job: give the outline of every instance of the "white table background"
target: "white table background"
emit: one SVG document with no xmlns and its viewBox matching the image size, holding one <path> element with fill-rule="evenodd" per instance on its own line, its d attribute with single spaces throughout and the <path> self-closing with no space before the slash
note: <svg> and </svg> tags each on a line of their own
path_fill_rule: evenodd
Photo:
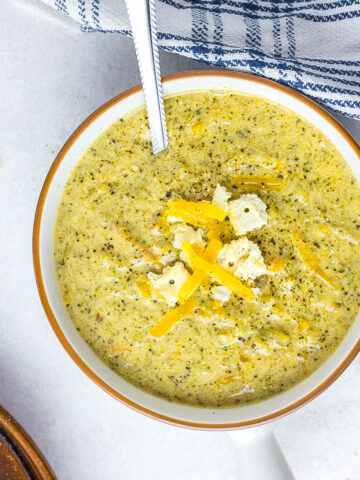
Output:
<svg viewBox="0 0 360 480">
<path fill-rule="evenodd" d="M 39 7 L 36 0 L 0 0 L 0 330 L 0 403 L 11 412 L 30 434 L 46 456 L 60 480 L 105 480 L 112 479 L 135 480 L 141 479 L 154 480 L 221 480 L 234 478 L 235 451 L 225 433 L 198 432 L 168 426 L 144 417 L 121 405 L 101 390 L 84 375 L 67 355 L 51 330 L 38 298 L 32 267 L 31 241 L 33 217 L 38 195 L 45 176 L 58 150 L 79 123 L 104 102 L 125 89 L 140 82 L 133 47 L 130 40 L 114 34 L 82 34 L 75 24 L 45 7 Z M 360 355 L 335 384 L 307 406 L 276 423 L 278 437 L 298 480 L 360 480 Z M 161 54 L 162 74 L 207 67 L 172 54 Z M 338 117 L 356 138 L 360 141 L 360 122 Z"/>
</svg>

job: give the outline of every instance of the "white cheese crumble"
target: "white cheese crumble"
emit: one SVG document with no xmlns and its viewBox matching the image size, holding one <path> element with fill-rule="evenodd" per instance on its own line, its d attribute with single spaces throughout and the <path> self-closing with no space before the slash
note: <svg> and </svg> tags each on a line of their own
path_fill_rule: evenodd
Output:
<svg viewBox="0 0 360 480">
<path fill-rule="evenodd" d="M 259 276 L 267 273 L 266 268 L 259 246 L 245 238 L 241 238 L 224 245 L 217 258 L 217 263 L 238 277 L 240 277 L 246 280 L 250 278 L 254 279 Z"/>
<path fill-rule="evenodd" d="M 218 339 L 222 345 L 229 345 L 233 343 L 237 342 L 237 338 L 235 334 L 220 334 L 219 336 L 218 334 Z"/>
<path fill-rule="evenodd" d="M 285 295 L 291 295 L 293 292 L 294 282 L 290 280 L 288 281 L 283 282 L 282 287 L 282 293 Z"/>
<path fill-rule="evenodd" d="M 161 234 L 159 225 L 155 225 L 150 231 L 151 234 L 156 237 L 159 237 Z"/>
<path fill-rule="evenodd" d="M 220 301 L 221 305 L 228 301 L 230 299 L 232 291 L 227 288 L 223 286 L 214 286 L 211 288 L 211 292 L 215 300 Z"/>
<path fill-rule="evenodd" d="M 172 227 L 172 230 L 175 235 L 174 241 L 172 243 L 175 248 L 180 249 L 183 242 L 189 242 L 190 244 L 197 243 L 203 246 L 205 245 L 203 239 L 204 232 L 200 227 L 196 230 L 191 227 L 185 223 L 180 223 L 182 224 L 177 224 Z"/>
<path fill-rule="evenodd" d="M 229 202 L 229 207 L 228 214 L 232 225 L 237 235 L 240 236 L 245 234 L 257 228 L 259 228 L 266 224 L 269 218 L 266 212 L 267 205 L 255 194 L 246 194 L 237 199 Z"/>
<path fill-rule="evenodd" d="M 167 220 L 170 224 L 171 223 L 183 222 L 183 220 L 176 217 L 171 216 L 167 216 Z"/>
<path fill-rule="evenodd" d="M 217 206 L 221 208 L 226 212 L 228 211 L 228 200 L 231 196 L 231 194 L 227 192 L 226 188 L 222 186 L 219 184 L 217 184 L 212 201 L 212 204 Z"/>
<path fill-rule="evenodd" d="M 253 286 L 252 291 L 256 298 L 257 297 L 258 297 L 261 292 L 261 289 L 256 287 L 254 287 Z"/>
<path fill-rule="evenodd" d="M 168 265 L 176 260 L 177 256 L 175 253 L 171 252 L 162 254 L 158 261 L 164 266 Z"/>
<path fill-rule="evenodd" d="M 156 246 L 152 246 L 150 249 L 153 254 L 157 256 L 162 254 L 162 251 L 160 247 Z"/>
<path fill-rule="evenodd" d="M 150 272 L 146 275 L 152 283 L 153 291 L 156 296 L 170 305 L 174 306 L 178 300 L 178 294 L 182 286 L 189 277 L 189 273 L 181 262 L 177 262 L 174 266 L 166 267 L 160 275 Z"/>
<path fill-rule="evenodd" d="M 167 264 L 171 263 L 176 260 L 177 255 L 169 250 L 165 248 L 162 249 L 156 246 L 152 246 L 150 250 L 153 254 L 157 256 L 160 263 L 164 266 L 169 265 Z"/>
<path fill-rule="evenodd" d="M 147 265 L 147 263 L 143 257 L 139 257 L 141 258 L 135 258 L 130 261 L 132 268 L 137 269 L 141 269 Z"/>
</svg>

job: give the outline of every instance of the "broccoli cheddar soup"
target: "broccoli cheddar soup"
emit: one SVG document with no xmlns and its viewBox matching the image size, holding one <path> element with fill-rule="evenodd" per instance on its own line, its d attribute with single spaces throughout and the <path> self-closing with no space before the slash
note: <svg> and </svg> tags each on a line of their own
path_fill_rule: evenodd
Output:
<svg viewBox="0 0 360 480">
<path fill-rule="evenodd" d="M 146 391 L 171 401 L 206 407 L 231 407 L 264 400 L 297 384 L 321 365 L 342 341 L 360 309 L 360 187 L 346 162 L 328 138 L 310 123 L 291 111 L 257 97 L 227 93 L 198 92 L 169 97 L 165 101 L 170 144 L 166 151 L 153 157 L 145 109 L 140 109 L 114 123 L 98 137 L 76 165 L 65 187 L 58 210 L 54 238 L 54 254 L 57 278 L 64 303 L 76 329 L 101 359 L 126 380 Z"/>
</svg>

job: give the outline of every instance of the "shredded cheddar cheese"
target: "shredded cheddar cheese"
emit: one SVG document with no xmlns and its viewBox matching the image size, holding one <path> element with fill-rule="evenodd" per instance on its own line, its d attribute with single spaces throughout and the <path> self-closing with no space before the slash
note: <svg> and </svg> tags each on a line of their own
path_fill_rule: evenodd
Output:
<svg viewBox="0 0 360 480">
<path fill-rule="evenodd" d="M 136 283 L 137 286 L 140 292 L 143 297 L 148 299 L 152 297 L 151 286 L 149 280 L 146 278 L 142 278 L 144 279 L 139 279 Z"/>
<path fill-rule="evenodd" d="M 303 332 L 308 330 L 309 328 L 309 323 L 306 319 L 302 318 L 298 319 L 298 328 L 300 332 Z"/>
<path fill-rule="evenodd" d="M 188 299 L 203 282 L 207 275 L 204 271 L 199 269 L 195 269 L 192 274 L 187 280 L 182 287 L 178 294 L 179 303 L 182 303 Z M 212 263 L 216 262 L 216 258 L 222 247 L 222 245 L 220 241 L 214 239 L 209 242 L 206 248 L 204 254 L 204 258 L 208 261 Z"/>
<path fill-rule="evenodd" d="M 226 315 L 226 311 L 219 301 L 215 300 L 213 300 L 212 303 L 209 304 L 209 309 L 214 313 L 221 317 L 225 317 Z"/>
<path fill-rule="evenodd" d="M 317 275 L 319 279 L 323 281 L 327 285 L 331 287 L 336 291 L 339 291 L 339 287 L 337 285 L 319 265 L 310 248 L 298 232 L 294 231 L 292 235 L 293 240 L 298 250 L 300 256 L 303 263 Z"/>
<path fill-rule="evenodd" d="M 195 216 L 199 215 L 203 215 L 207 217 L 221 221 L 225 219 L 227 213 L 223 209 L 216 205 L 204 201 L 196 202 L 192 202 L 181 199 L 179 200 L 167 202 L 169 206 L 191 214 Z"/>
<path fill-rule="evenodd" d="M 184 254 L 188 259 L 193 269 L 197 269 L 202 270 L 208 274 L 212 275 L 219 283 L 239 295 L 247 298 L 254 299 L 254 295 L 251 289 L 244 285 L 239 279 L 217 264 L 211 263 L 202 256 L 196 254 L 196 253 L 192 248 L 190 242 L 184 242 L 182 245 L 182 250 Z"/>
<path fill-rule="evenodd" d="M 211 284 L 211 279 L 208 277 L 206 277 L 202 282 L 202 287 L 203 291 L 208 293 L 210 292 Z"/>
<path fill-rule="evenodd" d="M 197 303 L 195 299 L 189 298 L 186 302 L 170 311 L 169 313 L 164 316 L 161 322 L 160 322 L 149 330 L 150 335 L 154 337 L 159 338 L 166 334 L 170 330 L 174 324 L 183 319 L 193 312 L 193 310 L 197 307 Z"/>
<path fill-rule="evenodd" d="M 218 230 L 210 229 L 207 234 L 207 236 L 208 240 L 215 239 L 219 239 L 220 237 L 220 231 Z"/>
<path fill-rule="evenodd" d="M 253 193 L 262 190 L 275 191 L 283 189 L 283 182 L 281 179 L 274 177 L 267 177 L 247 175 L 236 175 L 234 182 L 243 192 L 249 193 Z"/>
<path fill-rule="evenodd" d="M 197 122 L 191 126 L 192 131 L 194 135 L 198 135 L 203 131 L 205 127 L 205 123 L 203 122 Z"/>
<path fill-rule="evenodd" d="M 178 295 L 178 299 L 179 303 L 182 303 L 186 301 L 195 291 L 201 284 L 203 280 L 206 275 L 206 273 L 200 270 L 195 270 L 193 273 L 184 284 L 181 289 Z"/>
<path fill-rule="evenodd" d="M 147 248 L 134 234 L 128 227 L 118 222 L 115 225 L 115 229 L 118 234 L 125 243 L 127 245 L 133 248 L 143 256 L 145 260 L 151 263 L 160 268 L 163 266 L 160 261 L 159 257 L 153 254 L 150 249 Z"/>
<path fill-rule="evenodd" d="M 276 305 L 274 305 L 271 310 L 272 313 L 279 316 L 279 317 L 283 317 L 284 315 L 284 310 L 280 307 Z"/>
<path fill-rule="evenodd" d="M 200 255 L 204 253 L 204 248 L 200 243 L 196 242 L 192 244 L 192 246 L 196 253 L 198 253 Z"/>
<path fill-rule="evenodd" d="M 227 389 L 230 385 L 237 384 L 241 384 L 241 377 L 238 375 L 230 375 L 223 377 L 216 382 L 215 387 L 218 391 L 223 391 Z"/>
<path fill-rule="evenodd" d="M 287 262 L 285 259 L 278 257 L 280 258 L 275 258 L 267 260 L 266 262 L 267 266 L 267 270 L 272 273 L 278 273 L 282 272 L 286 270 Z"/>
<path fill-rule="evenodd" d="M 194 214 L 174 207 L 170 207 L 165 213 L 169 217 L 175 217 L 197 227 L 204 227 L 210 229 L 217 229 L 217 222 L 213 219 L 209 218 L 204 215 L 198 214 Z"/>
</svg>

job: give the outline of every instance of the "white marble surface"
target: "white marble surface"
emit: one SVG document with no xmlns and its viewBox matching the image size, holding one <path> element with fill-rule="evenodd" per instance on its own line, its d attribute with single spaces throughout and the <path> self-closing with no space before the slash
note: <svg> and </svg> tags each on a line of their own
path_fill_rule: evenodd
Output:
<svg viewBox="0 0 360 480">
<path fill-rule="evenodd" d="M 109 98 L 139 81 L 132 43 L 118 35 L 82 34 L 76 26 L 43 9 L 37 9 L 35 0 L 1 0 L 0 5 L 0 252 L 0 401 L 23 425 L 42 449 L 60 480 L 154 479 L 193 480 L 217 480 L 234 478 L 234 451 L 226 434 L 191 431 L 172 427 L 147 419 L 116 402 L 92 383 L 67 356 L 50 328 L 39 301 L 33 276 L 31 250 L 32 223 L 37 198 L 45 175 L 58 150 L 77 125 L 91 112 Z M 360 480 L 360 358 L 357 358 L 337 382 L 322 395 L 304 408 L 277 423 L 278 436 L 298 480 Z M 161 59 L 163 73 L 205 67 L 176 56 L 164 54 Z M 354 121 L 343 121 L 356 138 L 360 140 L 360 124 Z"/>
</svg>

